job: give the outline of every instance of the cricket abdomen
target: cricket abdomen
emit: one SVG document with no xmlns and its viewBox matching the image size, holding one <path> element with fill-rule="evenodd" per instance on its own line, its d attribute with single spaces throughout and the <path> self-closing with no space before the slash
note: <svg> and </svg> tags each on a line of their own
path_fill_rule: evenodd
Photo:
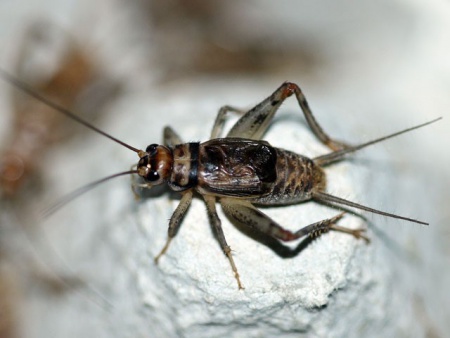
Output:
<svg viewBox="0 0 450 338">
<path fill-rule="evenodd" d="M 310 199 L 313 191 L 320 191 L 324 190 L 326 183 L 325 172 L 310 159 L 304 156 L 282 149 L 275 148 L 277 153 L 276 171 L 277 177 L 272 186 L 270 193 L 258 198 L 252 199 L 251 202 L 256 204 L 269 205 L 296 203 Z"/>
</svg>

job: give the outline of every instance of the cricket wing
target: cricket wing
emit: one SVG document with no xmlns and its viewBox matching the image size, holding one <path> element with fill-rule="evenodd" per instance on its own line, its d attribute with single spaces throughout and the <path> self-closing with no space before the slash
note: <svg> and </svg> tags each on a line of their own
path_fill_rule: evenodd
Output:
<svg viewBox="0 0 450 338">
<path fill-rule="evenodd" d="M 270 192 L 272 186 L 276 179 L 276 163 L 277 155 L 276 150 L 267 143 L 268 142 L 236 138 L 224 138 L 211 140 L 201 144 L 199 160 L 198 189 L 201 193 L 214 194 L 220 196 L 249 197 L 260 196 Z"/>
</svg>

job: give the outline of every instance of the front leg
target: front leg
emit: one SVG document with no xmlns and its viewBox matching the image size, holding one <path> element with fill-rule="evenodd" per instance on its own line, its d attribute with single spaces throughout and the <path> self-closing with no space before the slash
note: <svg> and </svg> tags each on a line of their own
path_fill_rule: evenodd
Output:
<svg viewBox="0 0 450 338">
<path fill-rule="evenodd" d="M 238 137 L 259 140 L 267 130 L 269 125 L 278 109 L 284 101 L 290 96 L 295 95 L 299 104 L 310 127 L 316 137 L 323 143 L 333 150 L 339 150 L 347 147 L 347 144 L 334 140 L 327 135 L 315 119 L 309 106 L 299 86 L 293 83 L 285 82 L 271 95 L 241 117 L 231 129 L 226 137 Z"/>
<path fill-rule="evenodd" d="M 181 224 L 181 222 L 192 201 L 193 193 L 192 189 L 184 191 L 180 202 L 171 217 L 169 222 L 168 237 L 166 243 L 160 252 L 154 260 L 157 265 L 160 258 L 167 250 L 172 240 L 177 234 Z"/>
<path fill-rule="evenodd" d="M 163 135 L 163 139 L 164 145 L 170 148 L 174 147 L 176 145 L 181 144 L 183 143 L 180 137 L 171 127 L 167 126 L 164 128 Z"/>
</svg>

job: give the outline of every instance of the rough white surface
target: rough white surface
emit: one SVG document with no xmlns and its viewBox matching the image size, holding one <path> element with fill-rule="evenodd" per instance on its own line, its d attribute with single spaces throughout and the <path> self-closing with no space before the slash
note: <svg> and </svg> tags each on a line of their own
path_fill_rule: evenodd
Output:
<svg viewBox="0 0 450 338">
<path fill-rule="evenodd" d="M 117 179 L 81 197 L 43 223 L 42 230 L 60 258 L 50 251 L 41 258 L 50 266 L 81 278 L 86 285 L 58 296 L 48 294 L 37 288 L 26 291 L 26 336 L 95 337 L 242 337 L 297 336 L 336 337 L 423 336 L 445 332 L 448 328 L 449 302 L 443 291 L 450 274 L 442 269 L 448 262 L 448 232 L 442 232 L 448 220 L 446 189 L 430 182 L 430 178 L 445 182 L 443 166 L 426 166 L 445 152 L 435 144 L 448 145 L 448 137 L 436 142 L 436 137 L 448 131 L 448 121 L 443 126 L 432 127 L 365 151 L 356 160 L 335 165 L 329 171 L 329 191 L 339 196 L 384 210 L 429 221 L 433 227 L 426 228 L 368 214 L 371 246 L 342 234 L 330 233 L 313 242 L 293 257 L 285 258 L 238 230 L 220 213 L 225 234 L 246 289 L 239 292 L 229 265 L 209 225 L 201 199 L 194 201 L 178 235 L 158 266 L 153 265 L 153 258 L 165 243 L 168 221 L 177 203 L 167 192 L 138 202 L 134 201 L 127 178 Z M 424 15 L 420 22 L 424 41 L 435 38 L 429 49 L 442 51 L 434 56 L 410 57 L 424 51 L 414 48 L 419 42 L 404 45 L 405 50 L 385 48 L 405 40 L 389 39 L 382 54 L 375 43 L 385 37 L 370 35 L 374 46 L 364 48 L 357 38 L 342 51 L 332 43 L 322 21 L 335 22 L 339 17 L 324 18 L 305 14 L 306 27 L 323 27 L 314 32 L 340 65 L 325 74 L 318 71 L 319 83 L 307 83 L 293 71 L 286 80 L 299 82 L 320 122 L 329 133 L 350 142 L 363 141 L 430 119 L 448 110 L 448 92 L 435 83 L 448 81 L 448 69 L 442 68 L 447 42 L 438 38 L 436 13 Z M 224 104 L 249 107 L 267 96 L 286 78 L 284 74 L 267 78 L 207 78 L 148 87 L 125 96 L 115 104 L 103 129 L 137 147 L 160 141 L 163 127 L 169 123 L 187 141 L 207 140 L 218 108 Z M 135 155 L 98 136 L 87 133 L 82 139 L 76 139 L 48 156 L 46 199 L 42 197 L 38 207 L 47 206 L 54 198 L 97 178 L 127 169 L 136 159 Z M 269 131 L 266 138 L 274 145 L 312 156 L 326 152 L 304 125 L 299 109 L 293 101 L 283 106 L 282 116 Z M 296 206 L 264 209 L 275 220 L 292 230 L 335 214 L 336 210 L 309 203 Z M 366 226 L 360 218 L 348 215 L 340 223 L 353 227 Z M 286 12 L 294 13 L 291 2 L 283 12 L 288 22 L 296 22 Z M 342 37 L 351 40 L 350 27 L 342 32 Z M 120 6 L 111 3 L 112 18 Z M 405 26 L 399 25 L 395 32 L 399 38 Z M 138 83 L 147 74 L 134 74 Z M 70 268 L 61 269 L 61 256 Z M 418 9 L 430 8 L 417 1 Z M 110 56 L 123 64 L 123 58 Z M 362 65 L 353 65 L 357 58 Z"/>
</svg>

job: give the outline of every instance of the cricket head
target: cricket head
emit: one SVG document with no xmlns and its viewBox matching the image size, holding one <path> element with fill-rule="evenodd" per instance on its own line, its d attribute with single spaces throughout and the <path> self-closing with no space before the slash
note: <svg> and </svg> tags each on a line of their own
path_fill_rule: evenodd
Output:
<svg viewBox="0 0 450 338">
<path fill-rule="evenodd" d="M 146 151 L 139 154 L 140 158 L 137 167 L 137 173 L 147 182 L 151 185 L 158 185 L 164 183 L 168 179 L 170 175 L 172 170 L 173 158 L 172 151 L 168 148 L 164 146 L 156 144 L 150 144 L 146 149 Z"/>
</svg>

